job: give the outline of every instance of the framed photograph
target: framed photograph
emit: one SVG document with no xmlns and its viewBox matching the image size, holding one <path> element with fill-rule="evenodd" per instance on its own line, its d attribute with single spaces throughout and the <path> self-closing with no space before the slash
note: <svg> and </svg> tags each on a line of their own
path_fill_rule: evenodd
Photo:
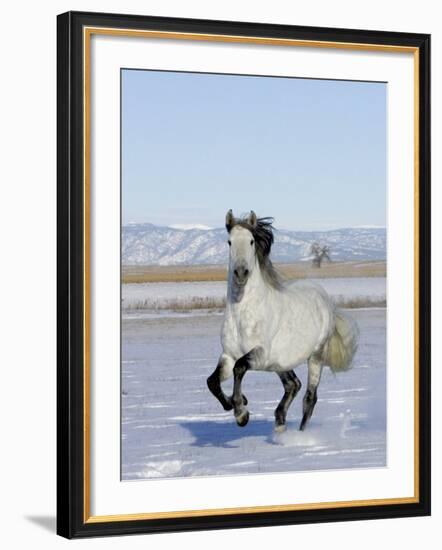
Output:
<svg viewBox="0 0 442 550">
<path fill-rule="evenodd" d="M 66 538 L 429 515 L 430 500 L 430 35 L 91 13 L 70 12 L 58 16 L 58 473 L 58 533 Z"/>
</svg>

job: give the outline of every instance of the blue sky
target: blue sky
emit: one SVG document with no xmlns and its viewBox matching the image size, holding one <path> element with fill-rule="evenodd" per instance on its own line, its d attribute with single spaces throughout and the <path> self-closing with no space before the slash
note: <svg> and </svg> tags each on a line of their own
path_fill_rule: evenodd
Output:
<svg viewBox="0 0 442 550">
<path fill-rule="evenodd" d="M 274 216 L 277 228 L 310 230 L 367 225 L 386 226 L 386 83 L 377 83 L 129 70 L 122 70 L 122 204 L 123 222 L 149 222 L 161 225 L 184 224 L 202 224 L 217 228 L 223 225 L 226 211 L 231 207 L 236 215 L 253 209 L 260 216 Z"/>
</svg>

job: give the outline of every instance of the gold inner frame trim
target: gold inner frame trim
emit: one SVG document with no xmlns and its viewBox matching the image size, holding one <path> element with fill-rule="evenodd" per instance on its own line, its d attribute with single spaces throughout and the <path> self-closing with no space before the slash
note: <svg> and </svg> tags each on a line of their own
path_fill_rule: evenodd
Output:
<svg viewBox="0 0 442 550">
<path fill-rule="evenodd" d="M 105 27 L 84 27 L 85 39 L 89 40 L 92 34 L 119 36 L 126 36 L 146 38 L 154 38 L 184 40 L 219 42 L 242 43 L 264 45 L 298 47 L 329 48 L 351 50 L 359 50 L 402 53 L 416 53 L 416 47 L 405 46 L 372 44 L 343 42 L 321 41 L 316 41 L 263 37 L 249 37 L 234 35 L 225 35 L 201 33 L 196 33 L 142 30 L 130 29 L 117 29 Z"/>
<path fill-rule="evenodd" d="M 83 27 L 84 133 L 84 183 L 84 278 L 84 404 L 83 408 L 84 430 L 84 523 L 98 523 L 107 522 L 199 517 L 221 515 L 310 510 L 318 510 L 332 508 L 351 508 L 361 506 L 378 506 L 398 504 L 409 504 L 419 502 L 419 49 L 415 47 L 390 45 L 304 40 L 197 33 L 120 29 L 104 27 Z M 90 464 L 91 433 L 90 428 L 90 304 L 90 168 L 90 109 L 91 79 L 90 48 L 91 38 L 93 34 L 100 35 L 219 42 L 224 42 L 293 47 L 324 48 L 378 52 L 401 53 L 412 53 L 414 64 L 414 387 L 414 495 L 410 497 L 278 505 L 226 508 L 92 516 L 90 506 L 91 493 Z"/>
</svg>

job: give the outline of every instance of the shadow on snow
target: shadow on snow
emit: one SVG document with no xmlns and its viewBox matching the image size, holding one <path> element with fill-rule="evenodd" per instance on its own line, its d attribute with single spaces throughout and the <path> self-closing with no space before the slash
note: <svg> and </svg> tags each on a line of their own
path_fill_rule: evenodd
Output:
<svg viewBox="0 0 442 550">
<path fill-rule="evenodd" d="M 190 446 L 203 447 L 212 447 L 235 448 L 240 447 L 239 443 L 245 437 L 249 438 L 254 437 L 266 438 L 268 443 L 273 443 L 272 436 L 273 434 L 274 422 L 269 420 L 255 419 L 251 419 L 248 425 L 242 428 L 236 425 L 234 419 L 223 422 L 214 422 L 200 421 L 184 422 L 179 425 L 185 429 L 193 436 L 194 440 Z"/>
</svg>

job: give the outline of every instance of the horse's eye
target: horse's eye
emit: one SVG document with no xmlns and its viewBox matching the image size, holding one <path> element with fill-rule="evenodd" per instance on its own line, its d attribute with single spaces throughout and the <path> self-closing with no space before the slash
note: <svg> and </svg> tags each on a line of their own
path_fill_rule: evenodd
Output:
<svg viewBox="0 0 442 550">
<path fill-rule="evenodd" d="M 231 242 L 232 241 L 228 240 L 228 245 L 231 246 Z"/>
<path fill-rule="evenodd" d="M 254 240 L 251 240 L 250 243 L 251 246 L 253 246 L 254 242 Z"/>
</svg>

